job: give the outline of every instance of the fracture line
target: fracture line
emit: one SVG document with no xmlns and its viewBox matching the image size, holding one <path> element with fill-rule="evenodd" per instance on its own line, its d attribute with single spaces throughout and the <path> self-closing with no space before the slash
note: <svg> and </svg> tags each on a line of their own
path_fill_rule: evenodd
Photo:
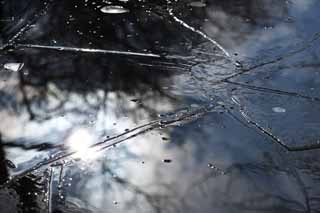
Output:
<svg viewBox="0 0 320 213">
<path fill-rule="evenodd" d="M 123 55 L 136 56 L 140 56 L 156 58 L 161 58 L 162 56 L 158 54 L 148 53 L 131 52 L 127 51 L 110 50 L 100 49 L 80 48 L 75 47 L 57 46 L 40 45 L 34 44 L 17 44 L 16 46 L 20 48 L 26 48 L 43 49 L 61 51 L 79 52 L 88 53 L 95 53 L 108 54 Z"/>
<path fill-rule="evenodd" d="M 201 31 L 200 31 L 189 25 L 185 22 L 174 15 L 173 10 L 174 9 L 170 8 L 168 10 L 170 16 L 178 23 L 188 29 L 198 34 L 204 38 L 209 41 L 220 49 L 227 57 L 231 57 L 227 50 L 221 45 L 218 42 L 211 38 L 207 35 Z"/>
</svg>

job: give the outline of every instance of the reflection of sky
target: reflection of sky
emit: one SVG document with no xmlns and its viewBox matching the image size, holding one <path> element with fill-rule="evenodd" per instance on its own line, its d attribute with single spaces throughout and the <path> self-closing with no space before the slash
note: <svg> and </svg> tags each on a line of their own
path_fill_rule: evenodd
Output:
<svg viewBox="0 0 320 213">
<path fill-rule="evenodd" d="M 35 121 L 30 121 L 27 112 L 17 114 L 6 111 L 1 112 L 2 121 L 0 125 L 0 130 L 6 140 L 24 143 L 28 141 L 28 145 L 42 143 L 48 143 L 59 144 L 68 143 L 74 151 L 77 149 L 75 141 L 81 138 L 85 138 L 78 147 L 82 153 L 84 148 L 90 144 L 92 144 L 112 136 L 125 132 L 126 129 L 130 129 L 140 124 L 147 123 L 150 119 L 154 119 L 143 109 L 139 109 L 139 103 L 131 101 L 134 97 L 127 96 L 126 94 L 121 94 L 121 99 L 117 99 L 119 94 L 114 94 L 110 92 L 108 95 L 108 101 L 104 103 L 104 107 L 99 108 L 98 110 L 90 109 L 84 99 L 79 95 L 73 94 L 65 105 L 65 110 L 72 109 L 78 109 L 87 110 L 89 113 L 80 115 L 72 112 L 52 117 L 41 122 Z M 150 100 L 146 104 L 152 109 L 159 113 L 167 112 L 172 110 L 172 106 L 169 100 L 165 98 Z M 29 151 L 27 152 L 16 150 L 12 152 L 10 151 L 7 157 L 17 164 L 28 161 L 35 157 L 36 152 Z M 135 115 L 131 114 L 131 111 L 135 111 Z M 89 137 L 94 134 L 94 139 Z M 56 102 L 53 98 L 51 102 Z M 119 108 L 119 102 L 121 102 L 121 106 Z M 161 104 L 157 103 L 161 100 Z M 49 101 L 48 105 L 52 104 Z"/>
<path fill-rule="evenodd" d="M 214 7 L 206 9 L 211 21 L 204 22 L 203 28 L 210 36 L 217 39 L 232 52 L 236 52 L 241 56 L 253 57 L 259 50 L 268 49 L 275 45 L 293 43 L 293 39 L 310 39 L 317 30 L 314 26 L 317 26 L 320 14 L 318 13 L 319 3 L 318 1 L 303 1 L 295 0 L 286 2 L 282 1 L 275 1 L 272 6 L 268 3 L 264 3 L 262 8 L 271 16 L 270 21 L 273 17 L 280 18 L 280 21 L 274 21 L 274 24 L 270 25 L 266 24 L 263 26 L 252 26 L 250 22 L 241 17 L 235 15 L 227 14 L 223 11 Z M 270 19 L 261 19 L 260 22 L 266 22 Z M 289 7 L 288 13 L 283 7 Z M 258 23 L 259 25 L 259 17 L 255 17 Z M 216 26 L 215 22 L 218 23 Z"/>
<path fill-rule="evenodd" d="M 183 209 L 184 212 L 212 212 L 212 208 L 220 212 L 229 212 L 247 199 L 258 199 L 264 196 L 271 197 L 257 203 L 257 209 L 264 205 L 272 206 L 281 201 L 278 197 L 303 203 L 303 194 L 293 174 L 292 177 L 289 170 L 277 171 L 276 167 L 283 167 L 285 162 L 270 142 L 257 135 L 255 136 L 240 125 L 234 125 L 233 121 L 222 117 L 225 129 L 221 131 L 220 126 L 215 124 L 215 115 L 208 118 L 194 122 L 181 127 L 174 127 L 171 131 L 184 131 L 184 136 L 172 138 L 170 143 L 175 144 L 176 140 L 181 140 L 185 142 L 178 146 L 169 146 L 163 142 L 158 132 L 151 132 L 136 138 L 105 153 L 103 157 L 88 167 L 89 178 L 84 177 L 81 182 L 74 182 L 72 187 L 77 197 L 100 209 L 107 209 L 114 212 L 149 212 L 158 206 L 165 212 L 177 212 Z M 302 210 L 299 206 L 282 203 L 290 208 Z M 222 170 L 210 169 L 207 163 L 211 163 Z M 123 152 L 134 153 L 133 157 L 123 156 Z M 112 173 L 107 172 L 101 167 L 103 163 Z M 163 163 L 162 159 L 171 159 L 172 163 Z M 233 135 L 228 137 L 230 127 L 233 128 Z M 118 205 L 113 205 L 115 200 Z M 241 207 L 236 211 L 241 212 Z M 223 175 L 221 171 L 225 171 Z"/>
<path fill-rule="evenodd" d="M 305 209 L 303 190 L 296 173 L 291 170 L 288 157 L 269 141 L 224 115 L 209 114 L 206 118 L 165 130 L 153 131 L 135 138 L 106 152 L 90 153 L 86 148 L 101 136 L 112 136 L 151 120 L 143 110 L 139 111 L 137 103 L 130 101 L 133 97 L 122 94 L 121 106 L 129 111 L 137 109 L 139 116 L 138 120 L 120 110 L 116 93 L 109 93 L 106 106 L 83 117 L 70 113 L 40 123 L 29 121 L 23 115 L 19 117 L 4 113 L 0 115 L 4 120 L 0 124 L 0 129 L 4 136 L 12 140 L 22 138 L 39 141 L 46 138 L 56 143 L 66 142 L 72 149 L 80 152 L 79 158 L 95 156 L 99 158 L 92 161 L 76 163 L 74 167 L 69 168 L 65 175 L 73 178 L 72 186 L 63 189 L 70 194 L 68 199 L 76 197 L 97 208 L 112 212 L 150 212 L 154 208 L 160 207 L 163 212 L 179 212 L 176 208 L 184 212 L 242 212 L 246 212 L 248 206 L 254 211 L 283 205 L 290 210 L 300 210 Z M 233 51 L 238 52 L 241 57 L 259 57 L 258 54 L 266 48 L 276 47 L 279 43 L 284 46 L 291 43 L 288 38 L 299 41 L 314 29 L 304 25 L 305 20 L 297 17 L 308 17 L 308 13 L 313 14 L 314 5 L 298 0 L 293 2 L 288 14 L 294 18 L 294 23 L 278 23 L 269 29 L 257 29 L 250 31 L 244 40 L 230 44 Z M 164 98 L 158 101 L 150 101 L 147 105 L 159 112 L 173 111 L 173 104 Z M 8 154 L 8 158 L 14 159 L 14 163 L 25 162 L 38 153 L 16 151 Z M 72 109 L 86 107 L 86 103 L 74 93 L 65 107 Z M 284 104 L 262 96 L 269 105 L 260 100 L 255 102 L 250 99 L 247 104 L 255 104 L 259 109 L 272 108 L 269 104 Z M 226 40 L 221 43 L 230 41 L 238 32 L 230 30 L 230 34 L 218 31 L 208 24 L 203 25 L 207 32 L 222 33 Z M 211 14 L 225 25 L 231 17 L 222 11 Z M 208 163 L 213 164 L 225 172 L 208 167 Z M 186 86 L 188 96 L 194 94 L 191 88 Z M 265 114 L 261 113 L 262 119 L 268 119 L 270 112 Z M 279 75 L 272 83 L 273 86 L 279 84 Z M 296 111 L 303 111 L 306 105 L 302 103 L 300 107 Z M 164 163 L 162 159 L 171 159 L 171 163 Z M 240 93 L 242 102 L 247 97 Z M 167 137 L 170 141 L 163 141 L 162 137 Z M 79 173 L 78 166 L 84 168 Z M 182 81 L 177 78 L 175 84 Z M 282 53 L 277 48 L 275 53 Z M 294 202 L 286 203 L 283 199 Z M 73 177 L 79 175 L 79 180 Z M 306 31 L 300 31 L 308 27 Z"/>
</svg>

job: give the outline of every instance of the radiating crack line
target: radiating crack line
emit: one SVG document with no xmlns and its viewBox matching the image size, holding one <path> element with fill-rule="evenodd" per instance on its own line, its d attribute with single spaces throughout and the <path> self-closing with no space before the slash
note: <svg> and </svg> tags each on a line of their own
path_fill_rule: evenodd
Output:
<svg viewBox="0 0 320 213">
<path fill-rule="evenodd" d="M 136 52 L 127 51 L 115 50 L 102 49 L 90 48 L 73 47 L 63 46 L 52 46 L 48 45 L 30 44 L 16 44 L 15 46 L 16 48 L 27 49 L 38 49 L 51 50 L 63 52 L 71 52 L 86 53 L 105 54 L 116 55 L 133 56 L 162 59 L 171 60 L 176 60 L 183 61 L 186 63 L 190 63 L 190 57 L 186 56 L 173 55 L 161 54 L 150 53 Z M 181 63 L 179 64 L 183 65 L 187 64 Z"/>
<path fill-rule="evenodd" d="M 45 4 L 44 7 L 29 20 L 27 21 L 26 25 L 22 27 L 19 31 L 8 40 L 8 42 L 1 46 L 0 45 L 0 50 L 3 50 L 14 44 L 17 39 L 21 36 L 28 30 L 31 28 L 32 24 L 38 21 L 38 19 L 42 17 L 42 15 L 46 13 L 49 9 L 52 3 L 52 0 L 50 0 L 49 3 Z"/>
<path fill-rule="evenodd" d="M 231 58 L 231 56 L 229 52 L 221 45 L 216 41 L 201 31 L 196 29 L 177 17 L 173 12 L 173 10 L 172 8 L 168 8 L 167 10 L 170 16 L 178 23 L 184 27 L 198 34 L 202 37 L 210 42 L 220 49 L 227 57 Z"/>
<path fill-rule="evenodd" d="M 156 120 L 143 125 L 141 125 L 128 131 L 107 139 L 103 141 L 91 145 L 88 149 L 95 148 L 99 148 L 100 146 L 100 151 L 116 145 L 147 132 L 155 129 L 167 127 L 181 121 L 190 119 L 196 116 L 203 115 L 213 110 L 217 106 L 211 106 L 209 107 L 200 107 L 195 110 L 179 116 L 179 112 L 177 112 L 173 118 L 167 120 L 161 119 Z M 49 166 L 58 161 L 74 155 L 78 152 L 76 151 L 72 151 L 65 153 L 60 153 L 56 156 L 47 160 L 43 161 L 28 169 L 12 177 L 4 184 L 0 188 L 6 187 L 12 183 L 16 180 L 23 177 L 28 174 L 45 166 Z M 113 140 L 117 140 L 116 141 L 106 144 L 108 142 Z M 121 140 L 120 138 L 124 136 L 128 136 Z M 128 135 L 133 132 L 135 134 Z"/>
<path fill-rule="evenodd" d="M 77 153 L 76 151 L 69 151 L 71 152 L 63 153 L 59 153 L 58 156 L 56 156 L 47 160 L 43 161 L 16 175 L 10 178 L 6 183 L 1 186 L 0 185 L 0 189 L 9 185 L 16 180 L 23 177 L 28 174 L 32 172 L 45 166 L 48 166 L 60 160 L 64 159 L 73 155 Z M 88 147 L 88 149 L 96 147 L 101 145 L 107 142 L 121 137 L 134 131 L 156 123 L 154 120 L 153 122 L 152 122 L 142 125 L 130 130 L 130 131 L 117 135 L 111 138 L 109 138 L 105 140 L 92 145 L 93 146 Z"/>
<path fill-rule="evenodd" d="M 255 69 L 260 67 L 275 63 L 282 60 L 293 56 L 308 49 L 308 48 L 312 47 L 313 43 L 319 39 L 320 37 L 320 32 L 318 32 L 314 34 L 310 41 L 309 41 L 303 46 L 293 51 L 278 57 L 278 58 L 273 59 L 269 61 L 264 62 L 260 64 L 255 65 L 247 69 L 250 70 Z"/>
<path fill-rule="evenodd" d="M 166 127 L 178 122 L 185 120 L 187 120 L 195 116 L 203 115 L 208 112 L 207 110 L 205 111 L 202 110 L 202 108 L 198 110 L 189 114 L 170 120 L 166 121 L 161 120 L 161 121 L 154 124 L 149 127 L 131 135 L 123 139 L 107 144 L 100 149 L 100 151 L 114 146 L 119 144 L 127 140 L 155 129 L 161 128 L 165 126 Z"/>
<path fill-rule="evenodd" d="M 320 143 L 316 143 L 299 146 L 289 146 L 278 137 L 275 135 L 270 131 L 263 127 L 258 123 L 250 118 L 243 110 L 240 110 L 240 113 L 242 117 L 246 120 L 249 125 L 245 125 L 238 119 L 236 115 L 235 115 L 230 111 L 228 111 L 231 116 L 237 121 L 239 122 L 246 127 L 252 129 L 254 129 L 250 126 L 255 127 L 255 130 L 259 130 L 259 133 L 266 136 L 289 152 L 295 152 L 308 151 L 318 149 L 320 149 Z"/>
<path fill-rule="evenodd" d="M 298 49 L 283 55 L 278 57 L 278 58 L 271 60 L 257 65 L 251 66 L 253 67 L 245 68 L 241 67 L 240 72 L 235 73 L 225 78 L 215 82 L 216 85 L 226 81 L 250 72 L 258 68 L 268 65 L 273 64 L 277 62 L 281 61 L 287 58 L 289 58 L 297 54 L 306 50 L 311 47 L 312 47 L 313 43 L 320 39 L 320 32 L 316 32 L 318 33 L 315 33 L 311 40 L 306 43 L 307 44 Z"/>
<path fill-rule="evenodd" d="M 52 196 L 53 180 L 53 168 L 50 168 L 49 171 L 48 183 L 47 196 L 47 200 L 48 198 L 47 203 L 48 213 L 52 213 Z"/>
<path fill-rule="evenodd" d="M 227 80 L 226 80 L 223 82 L 230 84 L 231 84 L 245 88 L 261 92 L 263 92 L 275 94 L 288 96 L 297 97 L 305 99 L 312 101 L 315 101 L 320 102 L 320 98 L 316 97 L 313 97 L 309 96 L 294 92 L 290 92 L 276 89 L 274 89 L 263 87 L 252 85 L 245 84 L 243 83 L 235 82 Z"/>
<path fill-rule="evenodd" d="M 17 44 L 16 47 L 21 48 L 28 48 L 41 49 L 52 50 L 61 51 L 66 52 L 64 51 L 73 52 L 91 53 L 110 54 L 118 55 L 137 56 L 150 57 L 155 58 L 159 58 L 164 57 L 158 54 L 148 53 L 133 52 L 125 51 L 112 50 L 100 49 L 80 48 L 76 47 L 56 46 L 43 45 L 33 44 Z"/>
</svg>

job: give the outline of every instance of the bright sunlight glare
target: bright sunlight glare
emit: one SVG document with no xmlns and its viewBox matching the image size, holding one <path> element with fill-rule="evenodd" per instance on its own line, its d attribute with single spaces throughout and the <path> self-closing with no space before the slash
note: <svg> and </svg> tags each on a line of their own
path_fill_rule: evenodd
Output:
<svg viewBox="0 0 320 213">
<path fill-rule="evenodd" d="M 79 128 L 71 132 L 66 141 L 68 146 L 71 150 L 76 152 L 73 156 L 82 160 L 87 161 L 95 159 L 98 156 L 95 149 L 89 147 L 95 142 L 94 139 L 95 138 L 93 134 L 87 129 L 83 128 Z"/>
</svg>

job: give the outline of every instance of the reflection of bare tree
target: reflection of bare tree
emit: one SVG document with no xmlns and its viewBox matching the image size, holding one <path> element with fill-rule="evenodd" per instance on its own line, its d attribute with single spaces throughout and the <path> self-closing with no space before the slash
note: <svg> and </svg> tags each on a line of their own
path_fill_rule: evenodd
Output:
<svg viewBox="0 0 320 213">
<path fill-rule="evenodd" d="M 78 10 L 74 9 L 75 1 L 67 1 L 55 6 L 56 11 L 61 12 L 61 17 L 52 12 L 35 16 L 38 21 L 35 25 L 41 29 L 33 33 L 26 33 L 34 19 L 29 22 L 13 36 L 8 36 L 9 40 L 3 47 L 13 44 L 19 36 L 23 42 L 45 42 L 48 46 L 17 45 L 14 53 L 7 53 L 14 59 L 23 61 L 25 65 L 23 70 L 11 78 L 17 78 L 18 92 L 13 95 L 21 97 L 16 103 L 22 108 L 14 112 L 18 114 L 28 113 L 30 119 L 42 122 L 56 116 L 70 114 L 74 117 L 84 116 L 86 120 L 89 114 L 94 114 L 96 120 L 98 112 L 108 109 L 107 103 L 113 102 L 122 109 L 115 113 L 119 117 L 123 114 L 128 115 L 137 121 L 144 116 L 152 117 L 157 115 L 159 111 L 156 106 L 166 101 L 174 106 L 176 99 L 162 89 L 163 81 L 170 85 L 172 76 L 180 72 L 190 71 L 190 67 L 198 63 L 194 63 L 183 56 L 184 52 L 188 52 L 193 45 L 200 43 L 207 38 L 204 33 L 182 23 L 180 30 L 191 30 L 202 36 L 202 40 L 190 32 L 190 38 L 177 39 L 181 35 L 175 30 L 169 29 L 170 34 L 165 36 L 162 32 L 173 26 L 161 20 L 168 17 L 167 11 L 161 9 L 168 7 L 167 2 L 157 2 L 156 12 L 151 10 L 152 19 L 147 11 L 140 9 L 141 3 L 130 2 L 125 6 L 138 12 L 127 16 L 123 19 L 103 18 L 103 26 L 96 6 L 77 5 Z M 271 211 L 286 211 L 298 208 L 310 212 L 309 201 L 305 187 L 296 172 L 283 170 L 271 164 L 243 164 L 232 166 L 223 173 L 230 178 L 224 199 L 228 200 L 232 190 L 233 183 L 239 176 L 244 177 L 253 184 L 255 189 L 259 190 L 259 183 L 256 183 L 257 177 L 252 178 L 251 174 L 264 176 L 277 175 L 284 173 L 288 176 L 293 176 L 305 196 L 305 205 L 280 195 L 261 191 L 261 195 L 254 196 L 240 202 L 231 202 L 227 205 L 240 210 Z M 135 185 L 126 178 L 115 176 L 109 166 L 104 165 L 102 176 L 113 177 L 112 184 L 105 183 L 105 196 L 116 191 L 131 191 L 134 197 L 126 203 L 128 209 L 133 208 L 141 196 L 156 212 L 175 211 L 180 207 L 186 209 L 189 203 L 183 199 L 177 202 L 178 195 L 171 191 L 171 187 L 167 185 L 162 186 L 167 190 L 167 194 L 150 194 L 140 187 Z M 266 1 L 239 1 L 235 6 L 233 1 L 218 2 L 212 5 L 209 0 L 208 5 L 224 13 L 219 15 L 228 14 L 242 18 L 248 18 L 251 26 L 271 24 L 278 18 L 268 13 Z M 287 57 L 285 55 L 249 68 L 245 68 L 239 65 L 237 70 L 232 69 L 232 74 L 228 77 L 213 83 L 208 83 L 209 87 L 221 84 L 231 84 L 257 90 L 266 91 L 273 94 L 278 94 L 318 101 L 318 98 L 313 98 L 302 94 L 251 86 L 229 80 L 250 72 L 257 68 L 276 63 Z M 104 149 L 151 130 L 167 127 L 174 123 L 202 116 L 214 108 L 199 107 L 199 112 L 189 112 L 182 116 L 178 112 L 172 113 L 174 118 L 157 120 L 150 124 L 146 124 L 146 128 L 123 139 L 117 134 L 115 142 L 106 140 L 100 143 L 105 145 Z M 34 205 L 34 201 L 27 196 L 25 192 L 38 193 L 34 183 L 25 177 L 42 166 L 48 166 L 55 162 L 70 157 L 73 153 L 64 153 L 56 159 L 41 162 L 13 181 L 13 183 L 30 186 L 32 188 L 16 188 L 16 190 L 26 202 L 25 206 Z M 55 148 L 63 150 L 63 146 L 47 143 L 28 145 L 29 141 L 18 144 L 13 141 L 0 144 L 0 151 L 2 146 L 11 147 L 19 147 L 24 149 L 47 150 Z M 121 49 L 126 54 L 90 54 L 90 48 L 86 51 L 63 47 L 72 45 L 82 47 L 98 47 L 106 53 L 108 49 Z M 243 116 L 242 118 L 261 133 L 282 145 L 278 138 L 267 131 L 255 121 Z M 217 178 L 216 172 L 211 172 L 196 183 L 192 183 L 188 191 L 187 196 L 213 176 Z M 179 11 L 189 11 L 181 18 L 188 18 L 191 13 L 187 4 L 175 3 L 173 11 L 180 16 Z M 222 18 L 216 19 L 211 17 L 219 32 L 223 32 L 226 20 Z M 191 75 L 205 92 L 206 88 L 202 86 L 203 73 L 198 76 L 202 77 L 198 79 L 194 70 Z M 287 9 L 282 1 L 278 3 L 281 16 L 287 13 Z M 183 55 L 175 57 L 166 57 L 158 52 L 178 53 Z M 141 57 L 125 51 L 129 50 L 138 50 L 141 56 L 153 55 L 158 57 Z M 82 101 L 81 105 L 70 106 L 75 95 Z M 233 106 L 220 104 L 221 111 L 234 110 Z M 94 176 L 88 176 L 83 180 L 79 180 L 79 185 L 83 186 Z M 5 166 L 0 169 L 0 175 L 7 177 L 7 171 Z M 58 41 L 52 40 L 60 34 L 69 35 Z M 264 200 L 273 200 L 272 205 L 261 206 Z M 298 50 L 299 53 L 314 45 L 311 43 Z M 190 20 L 197 26 L 201 25 L 203 20 Z M 54 27 L 47 29 L 47 25 L 58 26 L 71 26 L 58 29 Z M 58 43 L 63 45 L 52 48 L 49 43 Z M 152 10 L 155 3 L 149 3 L 147 8 Z M 306 148 L 311 149 L 320 148 L 317 144 Z M 0 161 L 5 159 L 4 153 L 0 153 Z M 257 5 L 261 6 L 263 10 L 256 10 Z M 128 107 L 129 103 L 135 103 L 134 107 Z M 305 151 L 305 147 L 298 147 L 300 151 Z M 231 68 L 224 64 L 216 66 Z M 275 203 L 280 203 L 277 207 L 271 206 Z M 183 59 L 184 64 L 180 63 L 179 58 Z M 218 45 L 213 40 L 209 40 L 213 44 Z M 290 151 L 291 147 L 283 146 Z M 0 91 L 6 95 L 8 91 Z M 236 108 L 240 113 L 244 110 Z M 167 37 L 173 38 L 167 42 Z M 207 58 L 213 56 L 207 53 Z M 226 205 L 222 202 L 216 205 Z M 294 55 L 297 51 L 288 54 Z M 266 23 L 264 19 L 271 21 Z M 185 45 L 179 46 L 179 42 Z M 116 98 L 110 99 L 111 95 Z M 152 26 L 157 24 L 158 28 Z"/>
<path fill-rule="evenodd" d="M 82 188 L 90 185 L 90 181 L 98 176 L 105 181 L 102 185 L 103 189 L 103 193 L 100 197 L 104 197 L 104 202 L 111 203 L 110 197 L 115 194 L 119 196 L 119 201 L 115 200 L 113 202 L 114 205 L 120 205 L 129 212 L 132 211 L 134 212 L 139 211 L 140 208 L 147 209 L 151 207 L 152 211 L 157 213 L 164 212 L 170 212 L 167 210 L 177 209 L 176 204 L 176 199 L 174 195 L 171 190 L 169 185 L 162 184 L 161 187 L 167 192 L 165 193 L 162 192 L 154 193 L 147 192 L 146 188 L 134 184 L 130 182 L 129 178 L 124 178 L 117 175 L 114 172 L 105 162 L 101 162 L 101 170 L 98 174 L 96 173 L 88 174 L 85 178 L 80 180 L 76 182 L 74 187 Z M 73 194 L 73 192 L 66 187 L 65 190 L 71 197 Z M 77 179 L 77 175 L 70 177 Z M 132 196 L 128 196 L 129 192 Z M 74 196 L 78 196 L 75 193 Z"/>
<path fill-rule="evenodd" d="M 41 212 L 44 208 L 39 201 L 39 197 L 41 196 L 41 186 L 37 180 L 42 179 L 30 174 L 26 176 L 13 183 L 10 187 L 16 191 L 17 195 L 13 194 L 7 194 L 13 197 L 11 198 L 17 200 L 14 202 L 19 202 L 19 206 L 15 207 L 20 209 L 24 212 Z M 2 145 L 1 134 L 0 135 L 0 191 L 4 190 L 5 193 L 6 188 L 2 186 L 9 180 L 9 173 L 7 168 L 7 164 L 8 160 L 6 159 L 4 150 Z M 5 205 L 5 201 L 2 197 L 0 200 L 2 206 Z M 19 211 L 13 206 L 9 206 L 8 209 L 13 208 L 10 210 Z M 13 205 L 11 203 L 7 205 Z"/>
<path fill-rule="evenodd" d="M 207 182 L 223 177 L 228 180 L 224 185 L 224 187 L 217 187 L 216 192 L 219 196 L 219 197 L 212 201 L 214 208 L 232 209 L 236 209 L 241 212 L 250 210 L 259 212 L 262 211 L 272 212 L 277 211 L 283 211 L 298 212 L 303 211 L 310 212 L 310 200 L 307 187 L 300 181 L 300 177 L 294 170 L 281 168 L 272 162 L 268 156 L 264 162 L 259 163 L 239 164 L 235 164 L 227 168 L 222 172 L 216 169 L 212 169 L 205 175 L 203 177 L 192 183 L 183 197 L 181 202 L 187 204 L 191 194 L 201 193 L 204 197 L 211 188 L 207 189 Z M 274 177 L 281 177 L 283 175 L 293 179 L 291 184 L 297 184 L 303 195 L 305 200 L 298 201 L 285 195 L 282 195 L 276 192 L 277 190 L 264 187 L 264 181 L 267 176 L 270 182 L 270 188 L 272 184 L 278 184 L 272 182 Z M 240 201 L 236 196 L 240 180 L 245 180 L 244 186 L 248 184 L 247 189 L 247 194 L 242 194 Z"/>
<path fill-rule="evenodd" d="M 5 164 L 5 160 L 6 160 L 5 154 L 2 143 L 2 136 L 0 132 L 0 184 L 3 184 L 8 178 L 8 173 L 7 168 Z"/>
<path fill-rule="evenodd" d="M 91 57 L 72 56 L 64 62 L 55 65 L 54 61 L 60 60 L 61 56 L 54 59 L 48 55 L 50 60 L 48 63 L 39 66 L 36 60 L 40 55 L 35 55 L 27 60 L 31 63 L 26 64 L 26 69 L 30 70 L 28 76 L 21 76 L 21 88 L 28 89 L 28 95 L 23 96 L 25 104 L 32 118 L 35 111 L 43 110 L 42 114 L 55 114 L 55 112 L 64 113 L 68 113 L 68 110 L 64 110 L 64 107 L 72 93 L 80 94 L 83 100 L 87 105 L 89 111 L 90 107 L 94 111 L 105 105 L 108 100 L 108 92 L 112 93 L 116 92 L 117 100 L 121 103 L 121 99 L 126 97 L 120 93 L 123 93 L 134 98 L 134 100 L 140 101 L 139 108 L 153 114 L 157 113 L 142 102 L 151 98 L 155 101 L 164 98 L 173 99 L 164 93 L 157 82 L 163 77 L 167 78 L 169 73 L 164 70 L 158 71 L 153 71 L 153 77 L 145 73 L 149 70 L 134 65 L 135 60 L 128 62 L 119 58 L 110 58 L 111 62 L 106 62 L 103 58 Z M 55 99 L 57 103 L 52 107 L 44 107 L 49 104 L 50 99 Z M 75 113 L 86 113 L 80 109 L 71 109 Z M 153 91 L 152 95 L 143 91 Z M 60 90 L 63 94 L 57 94 Z M 102 95 L 98 91 L 103 91 Z M 43 55 L 43 52 L 38 53 Z M 37 93 L 32 93 L 33 90 Z"/>
<path fill-rule="evenodd" d="M 288 7 L 285 1 L 271 1 L 260 0 L 256 1 L 252 0 L 243 0 L 239 1 L 229 0 L 216 2 L 211 0 L 206 1 L 206 7 L 194 8 L 189 5 L 192 1 L 190 0 L 183 4 L 174 1 L 170 1 L 173 7 L 173 12 L 184 21 L 194 26 L 198 29 L 202 29 L 219 42 L 223 44 L 223 46 L 232 48 L 240 42 L 244 42 L 248 37 L 252 31 L 258 28 L 265 28 L 272 27 L 277 24 L 281 20 L 287 20 Z"/>
<path fill-rule="evenodd" d="M 201 205 L 201 199 L 207 197 L 208 193 L 213 193 L 212 190 L 216 191 L 218 196 L 211 201 L 212 207 L 226 210 L 235 209 L 240 212 L 250 211 L 262 211 L 273 212 L 282 211 L 299 212 L 303 211 L 307 212 L 311 212 L 312 202 L 316 202 L 316 199 L 310 198 L 307 192 L 308 188 L 301 181 L 298 173 L 290 168 L 282 168 L 275 164 L 269 155 L 265 154 L 263 161 L 258 163 L 240 164 L 235 164 L 223 170 L 213 168 L 210 166 L 207 173 L 193 181 L 187 183 L 188 186 L 183 194 L 177 193 L 175 184 L 162 184 L 155 180 L 154 184 L 162 189 L 160 193 L 149 193 L 146 186 L 136 185 L 130 182 L 129 177 L 120 177 L 105 163 L 101 164 L 102 168 L 98 172 L 88 173 L 80 179 L 78 174 L 66 173 L 66 179 L 71 176 L 74 181 L 75 185 L 70 188 L 65 187 L 65 193 L 71 196 L 78 196 L 78 194 L 74 194 L 73 187 L 78 188 L 84 188 L 90 185 L 90 180 L 97 178 L 104 180 L 103 187 L 103 192 L 100 196 L 107 199 L 103 202 L 112 203 L 111 197 L 116 194 L 119 200 L 114 201 L 114 205 L 120 205 L 129 211 L 138 212 L 141 204 L 145 210 L 150 208 L 155 212 L 190 212 L 194 201 Z M 270 186 L 279 182 L 283 178 L 288 181 L 293 187 L 297 186 L 303 196 L 302 200 L 279 193 L 275 188 L 265 187 L 264 181 L 268 179 Z M 238 193 L 239 180 L 245 180 L 245 184 L 250 190 L 242 196 L 241 200 L 237 199 L 234 193 Z M 216 182 L 216 188 L 211 188 L 208 184 L 209 180 Z M 227 179 L 227 183 L 219 185 L 221 178 Z"/>
</svg>

